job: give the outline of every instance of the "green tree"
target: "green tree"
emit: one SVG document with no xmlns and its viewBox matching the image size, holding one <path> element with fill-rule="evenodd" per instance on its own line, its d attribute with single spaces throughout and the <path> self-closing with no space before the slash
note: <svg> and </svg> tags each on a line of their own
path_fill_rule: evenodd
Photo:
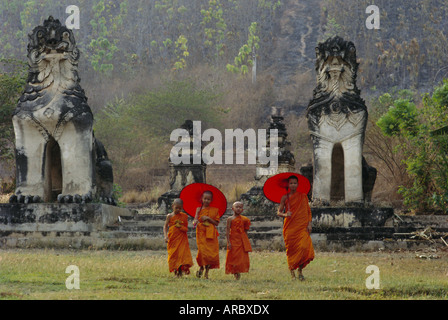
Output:
<svg viewBox="0 0 448 320">
<path fill-rule="evenodd" d="M 26 81 L 26 64 L 21 61 L 13 59 L 0 59 L 0 63 L 7 71 L 3 73 L 0 73 L 0 160 L 9 159 L 10 161 L 13 157 L 13 149 L 14 135 L 11 116 L 13 111 L 17 104 L 17 101 L 23 91 Z"/>
<path fill-rule="evenodd" d="M 175 42 L 175 51 L 177 60 L 174 64 L 174 70 L 184 69 L 187 66 L 185 58 L 189 57 L 189 53 L 187 43 L 188 41 L 186 37 L 182 35 L 180 35 L 178 39 Z"/>
<path fill-rule="evenodd" d="M 94 70 L 104 74 L 110 74 L 114 69 L 114 62 L 116 59 L 116 53 L 120 50 L 117 45 L 118 39 L 112 40 L 110 39 L 114 39 L 113 35 L 119 33 L 119 31 L 123 25 L 123 21 L 127 14 L 127 1 L 121 2 L 118 9 L 116 4 L 112 1 L 108 1 L 100 0 L 92 6 L 92 10 L 94 13 L 94 17 L 89 21 L 92 28 L 92 35 L 93 39 L 90 42 L 88 47 L 90 51 L 89 57 L 92 66 Z"/>
<path fill-rule="evenodd" d="M 185 80 L 176 80 L 164 81 L 163 86 L 155 90 L 151 90 L 144 94 L 132 96 L 128 102 L 133 106 L 130 110 L 130 112 L 139 124 L 139 127 L 143 128 L 147 134 L 160 137 L 169 138 L 170 133 L 181 125 L 185 120 L 190 119 L 194 114 L 195 120 L 201 120 L 204 127 L 209 126 L 216 127 L 219 123 L 218 113 L 214 107 L 220 96 L 214 89 L 205 88 L 198 85 L 192 80 L 189 79 Z"/>
<path fill-rule="evenodd" d="M 369 105 L 369 115 L 365 138 L 365 153 L 370 156 L 368 162 L 372 161 L 373 165 L 377 168 L 378 172 L 376 185 L 381 186 L 376 193 L 376 199 L 386 201 L 390 203 L 403 200 L 402 196 L 397 192 L 400 186 L 409 186 L 409 178 L 406 170 L 406 166 L 403 162 L 406 158 L 402 149 L 399 147 L 407 141 L 403 138 L 396 135 L 385 135 L 377 124 L 378 120 L 393 106 L 395 100 L 409 99 L 412 102 L 415 93 L 408 90 L 398 90 L 394 87 L 390 91 L 379 96 L 371 99 Z M 384 124 L 388 131 L 394 129 Z"/>
<path fill-rule="evenodd" d="M 342 28 L 340 24 L 338 24 L 335 18 L 329 17 L 325 26 L 325 33 L 322 38 L 322 41 L 326 41 L 329 38 L 331 38 L 335 36 L 340 36 L 342 31 Z"/>
<path fill-rule="evenodd" d="M 423 97 L 420 108 L 416 107 L 411 98 L 407 98 L 394 100 L 392 105 L 386 113 L 376 122 L 385 135 L 399 137 L 404 140 L 398 147 L 404 152 L 407 172 L 412 182 L 410 186 L 401 186 L 399 191 L 403 196 L 404 204 L 419 213 L 443 212 L 448 214 L 448 157 L 448 134 L 433 134 L 438 129 L 448 125 L 448 80 L 444 80 L 442 84 L 436 87 L 432 95 L 427 93 Z"/>
<path fill-rule="evenodd" d="M 205 35 L 204 45 L 207 47 L 214 48 L 214 58 L 220 57 L 224 55 L 225 42 L 226 36 L 227 24 L 224 18 L 224 11 L 223 6 L 220 0 L 210 0 L 207 8 L 201 10 L 202 20 L 200 24 L 204 27 L 204 37 Z"/>
<path fill-rule="evenodd" d="M 14 166 L 14 132 L 12 122 L 12 113 L 17 104 L 18 99 L 26 83 L 26 72 L 27 68 L 25 63 L 21 61 L 13 59 L 0 59 L 0 63 L 4 72 L 0 72 L 0 161 L 2 165 L 12 170 Z M 10 181 L 2 181 L 3 177 L 0 177 L 0 191 L 8 192 L 14 190 L 14 180 L 12 176 Z"/>
<path fill-rule="evenodd" d="M 239 51 L 238 56 L 234 58 L 234 64 L 227 64 L 227 70 L 231 72 L 243 75 L 247 74 L 249 71 L 249 67 L 253 66 L 253 61 L 252 57 L 256 54 L 256 50 L 259 49 L 259 45 L 260 39 L 258 35 L 257 36 L 258 31 L 257 26 L 259 25 L 255 22 L 252 22 L 248 30 L 249 31 L 247 43 L 242 46 Z"/>
<path fill-rule="evenodd" d="M 169 155 L 169 151 L 172 146 L 169 141 L 171 132 L 182 125 L 187 120 L 201 120 L 203 128 L 210 127 L 219 127 L 219 112 L 216 106 L 220 96 L 214 89 L 201 87 L 191 80 L 167 80 L 161 87 L 139 94 L 131 95 L 125 99 L 123 98 L 117 99 L 108 105 L 95 115 L 95 134 L 107 147 L 108 153 L 113 162 L 118 182 L 136 165 L 149 162 L 152 168 L 166 165 Z"/>
</svg>

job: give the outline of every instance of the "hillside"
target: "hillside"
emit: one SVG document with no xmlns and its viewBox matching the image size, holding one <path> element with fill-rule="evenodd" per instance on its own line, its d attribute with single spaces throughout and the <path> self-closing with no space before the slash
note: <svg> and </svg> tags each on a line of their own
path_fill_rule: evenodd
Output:
<svg viewBox="0 0 448 320">
<path fill-rule="evenodd" d="M 183 50 L 188 52 L 183 68 L 190 70 L 201 65 L 213 66 L 218 73 L 228 64 L 232 64 L 240 49 L 248 41 L 248 30 L 252 22 L 257 22 L 258 49 L 257 74 L 269 73 L 274 79 L 275 90 L 279 96 L 277 100 L 284 101 L 289 105 L 306 103 L 307 92 L 296 93 L 304 82 L 313 82 L 314 50 L 317 43 L 329 36 L 337 34 L 356 43 L 361 64 L 360 77 L 360 87 L 368 89 L 374 86 L 379 90 L 393 86 L 417 88 L 427 86 L 442 79 L 448 70 L 444 69 L 448 61 L 446 37 L 448 5 L 444 0 L 405 1 L 376 1 L 380 11 L 381 30 L 369 30 L 364 26 L 368 15 L 364 11 L 371 1 L 311 0 L 293 0 L 271 1 L 258 0 L 236 1 L 215 1 L 201 0 L 193 2 L 184 0 L 141 1 L 89 0 L 80 3 L 80 29 L 75 32 L 78 44 L 85 58 L 80 69 L 84 79 L 102 80 L 112 72 L 114 77 L 123 72 L 128 74 L 144 68 L 151 73 L 173 68 Z M 49 0 L 29 1 L 3 1 L 0 5 L 1 42 L 0 57 L 14 57 L 26 60 L 27 34 L 51 14 L 63 22 L 70 15 L 64 12 L 69 2 Z M 181 50 L 177 42 L 182 35 L 186 40 L 186 49 Z"/>
</svg>

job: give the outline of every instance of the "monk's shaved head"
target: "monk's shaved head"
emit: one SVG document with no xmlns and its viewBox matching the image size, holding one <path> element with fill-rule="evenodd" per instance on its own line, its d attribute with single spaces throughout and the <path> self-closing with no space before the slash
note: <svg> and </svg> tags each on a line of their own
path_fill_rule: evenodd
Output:
<svg viewBox="0 0 448 320">
<path fill-rule="evenodd" d="M 183 206 L 183 200 L 179 198 L 177 198 L 173 201 L 173 205 L 178 205 Z"/>
<path fill-rule="evenodd" d="M 235 207 L 237 205 L 245 206 L 244 205 L 242 202 L 238 201 L 237 201 L 233 203 L 232 207 Z"/>
</svg>

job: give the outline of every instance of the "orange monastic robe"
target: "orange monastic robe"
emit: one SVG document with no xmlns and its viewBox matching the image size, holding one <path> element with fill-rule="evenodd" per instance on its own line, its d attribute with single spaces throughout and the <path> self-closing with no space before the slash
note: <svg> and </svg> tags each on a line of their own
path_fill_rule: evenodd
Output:
<svg viewBox="0 0 448 320">
<path fill-rule="evenodd" d="M 220 267 L 219 262 L 219 243 L 218 238 L 219 234 L 217 228 L 212 224 L 207 221 L 202 223 L 201 218 L 203 216 L 207 216 L 219 222 L 220 218 L 218 208 L 212 207 L 202 208 L 199 214 L 198 218 L 199 222 L 196 228 L 196 239 L 197 243 L 198 251 L 196 259 L 199 266 L 203 266 L 210 265 L 210 269 L 215 269 Z"/>
<path fill-rule="evenodd" d="M 308 223 L 311 221 L 311 210 L 308 203 L 307 195 L 297 192 L 287 198 L 285 204 L 285 208 L 291 210 L 291 217 L 284 217 L 283 234 L 286 248 L 286 252 L 289 269 L 294 270 L 301 266 L 304 268 L 308 263 L 314 259 L 314 250 L 310 235 L 307 230 Z"/>
<path fill-rule="evenodd" d="M 174 215 L 170 218 L 168 226 L 169 226 L 167 247 L 168 251 L 168 261 L 170 273 L 176 270 L 181 266 L 183 271 L 188 274 L 189 272 L 189 268 L 193 266 L 193 262 L 189 245 L 187 233 L 188 229 L 188 218 L 187 214 L 181 212 Z M 177 224 L 182 226 L 180 228 L 176 227 L 176 223 Z"/>
<path fill-rule="evenodd" d="M 231 246 L 231 250 L 227 249 L 226 262 L 226 274 L 244 273 L 249 271 L 250 263 L 249 258 L 249 254 L 252 250 L 250 242 L 246 232 L 249 228 L 251 223 L 248 218 L 240 215 L 236 217 L 231 221 L 229 237 L 230 242 Z"/>
</svg>

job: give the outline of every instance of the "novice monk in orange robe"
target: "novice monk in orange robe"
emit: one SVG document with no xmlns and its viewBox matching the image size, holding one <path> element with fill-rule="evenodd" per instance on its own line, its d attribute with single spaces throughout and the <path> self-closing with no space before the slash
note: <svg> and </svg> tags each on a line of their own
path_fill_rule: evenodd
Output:
<svg viewBox="0 0 448 320">
<path fill-rule="evenodd" d="M 218 238 L 219 234 L 217 228 L 220 218 L 219 212 L 218 208 L 210 207 L 213 195 L 211 191 L 206 191 L 202 196 L 202 207 L 197 208 L 194 223 L 196 227 L 196 238 L 198 250 L 196 260 L 200 268 L 196 273 L 197 277 L 201 277 L 205 267 L 204 278 L 208 279 L 208 274 L 210 269 L 216 269 L 220 267 L 219 260 L 219 243 Z"/>
<path fill-rule="evenodd" d="M 225 269 L 226 274 L 233 274 L 236 280 L 240 280 L 240 274 L 248 272 L 250 267 L 249 254 L 252 250 L 250 242 L 247 233 L 251 222 L 247 217 L 240 215 L 243 211 L 243 203 L 239 202 L 235 202 L 232 207 L 234 214 L 227 219 L 226 237 L 227 241 L 226 270 Z"/>
<path fill-rule="evenodd" d="M 286 248 L 287 261 L 292 277 L 295 278 L 294 270 L 298 268 L 298 276 L 300 280 L 304 280 L 302 270 L 308 263 L 314 259 L 314 251 L 310 235 L 311 231 L 311 210 L 308 203 L 307 195 L 303 193 L 297 192 L 298 180 L 294 175 L 288 178 L 290 192 L 286 195 L 282 197 L 277 215 L 284 218 L 283 234 Z M 286 207 L 286 213 L 283 212 Z"/>
<path fill-rule="evenodd" d="M 169 271 L 174 273 L 179 277 L 181 277 L 183 272 L 190 274 L 189 270 L 193 263 L 187 235 L 188 227 L 188 217 L 186 213 L 181 212 L 183 205 L 182 199 L 175 199 L 172 206 L 173 212 L 167 215 L 166 221 L 163 229 L 166 243 L 167 243 Z M 167 229 L 169 230 L 167 234 Z"/>
</svg>

